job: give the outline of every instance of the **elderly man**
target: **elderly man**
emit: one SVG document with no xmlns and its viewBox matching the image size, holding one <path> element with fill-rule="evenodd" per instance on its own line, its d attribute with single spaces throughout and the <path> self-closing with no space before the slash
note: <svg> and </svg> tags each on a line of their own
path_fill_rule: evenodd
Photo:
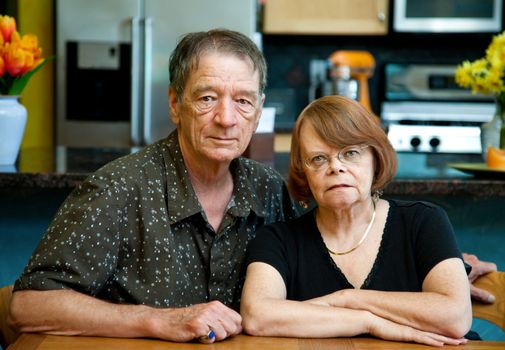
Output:
<svg viewBox="0 0 505 350">
<path fill-rule="evenodd" d="M 114 161 L 90 176 L 63 204 L 20 278 L 16 281 L 10 316 L 21 331 L 57 334 L 123 337 L 151 337 L 185 342 L 199 337 L 205 342 L 223 339 L 241 332 L 241 316 L 237 313 L 243 278 L 243 258 L 248 242 L 254 237 L 256 228 L 260 225 L 294 216 L 295 212 L 281 176 L 272 169 L 240 156 L 246 148 L 257 125 L 262 111 L 266 78 L 266 65 L 262 54 L 251 40 L 239 33 L 224 29 L 189 34 L 181 40 L 170 59 L 170 113 L 177 130 L 166 138 L 137 153 Z"/>
<path fill-rule="evenodd" d="M 107 165 L 88 178 L 63 204 L 16 284 L 12 302 L 10 320 L 23 332 L 42 332 L 50 334 L 87 335 L 118 337 L 150 337 L 178 341 L 189 341 L 196 338 L 208 343 L 241 333 L 241 317 L 237 312 L 243 281 L 243 261 L 247 245 L 260 225 L 295 217 L 296 213 L 280 175 L 271 168 L 241 157 L 258 123 L 262 108 L 266 81 L 266 64 L 261 53 L 250 39 L 236 32 L 223 30 L 186 34 L 171 56 L 169 97 L 171 117 L 177 128 L 167 138 L 147 147 L 138 153 L 121 158 Z"/>
</svg>

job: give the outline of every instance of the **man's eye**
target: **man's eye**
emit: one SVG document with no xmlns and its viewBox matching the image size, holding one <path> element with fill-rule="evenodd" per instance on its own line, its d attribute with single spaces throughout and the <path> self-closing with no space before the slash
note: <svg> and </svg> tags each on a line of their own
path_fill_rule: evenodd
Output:
<svg viewBox="0 0 505 350">
<path fill-rule="evenodd" d="M 236 100 L 237 106 L 243 113 L 251 113 L 253 110 L 254 112 L 254 106 L 249 99 L 240 98 Z"/>
<path fill-rule="evenodd" d="M 211 96 L 204 96 L 199 99 L 203 102 L 211 102 L 213 100 Z"/>
</svg>

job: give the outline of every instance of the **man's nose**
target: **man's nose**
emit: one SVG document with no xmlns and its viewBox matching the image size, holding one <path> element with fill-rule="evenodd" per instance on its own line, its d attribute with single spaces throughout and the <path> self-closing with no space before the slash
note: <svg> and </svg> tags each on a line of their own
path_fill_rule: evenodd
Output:
<svg viewBox="0 0 505 350">
<path fill-rule="evenodd" d="M 230 99 L 223 98 L 218 105 L 216 111 L 215 120 L 220 124 L 225 127 L 229 127 L 235 125 L 236 121 L 236 117 L 234 105 L 234 101 Z"/>
</svg>

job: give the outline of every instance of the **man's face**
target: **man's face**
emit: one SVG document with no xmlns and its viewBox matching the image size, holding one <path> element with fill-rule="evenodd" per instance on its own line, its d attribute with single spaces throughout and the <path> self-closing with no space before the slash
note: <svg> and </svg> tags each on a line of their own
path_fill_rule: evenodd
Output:
<svg viewBox="0 0 505 350">
<path fill-rule="evenodd" d="M 185 157 L 190 157 L 194 161 L 229 162 L 244 152 L 258 123 L 261 114 L 264 97 L 259 94 L 259 73 L 253 69 L 252 63 L 231 55 L 222 54 L 211 52 L 202 57 L 197 68 L 192 71 L 186 84 L 182 97 L 179 102 L 171 89 L 169 94 L 170 100 L 171 118 L 178 128 L 181 148 Z"/>
</svg>

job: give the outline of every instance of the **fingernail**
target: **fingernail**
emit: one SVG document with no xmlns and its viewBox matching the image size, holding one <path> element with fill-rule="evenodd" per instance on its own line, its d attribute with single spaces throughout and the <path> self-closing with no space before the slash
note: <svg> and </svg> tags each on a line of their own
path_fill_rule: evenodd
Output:
<svg viewBox="0 0 505 350">
<path fill-rule="evenodd" d="M 489 294 L 487 298 L 487 301 L 490 303 L 494 303 L 496 300 L 495 296 L 490 294 Z"/>
</svg>

